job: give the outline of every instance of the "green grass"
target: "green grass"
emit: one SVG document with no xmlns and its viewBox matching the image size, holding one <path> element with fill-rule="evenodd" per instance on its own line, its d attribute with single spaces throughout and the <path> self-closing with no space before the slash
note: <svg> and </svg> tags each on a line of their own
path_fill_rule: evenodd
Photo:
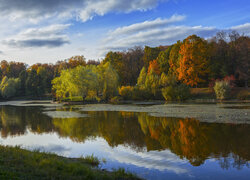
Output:
<svg viewBox="0 0 250 180">
<path fill-rule="evenodd" d="M 215 94 L 212 89 L 208 88 L 191 88 L 190 91 L 191 95 L 191 99 L 213 99 L 217 98 L 215 96 Z"/>
<path fill-rule="evenodd" d="M 76 102 L 83 101 L 83 98 L 80 96 L 76 96 L 72 97 L 71 98 L 69 97 L 63 98 L 62 101 L 69 102 Z"/>
<path fill-rule="evenodd" d="M 92 156 L 83 157 L 79 158 L 66 158 L 53 154 L 36 151 L 30 151 L 21 149 L 18 147 L 8 147 L 0 146 L 0 180 L 10 179 L 15 180 L 23 179 L 27 180 L 32 179 L 63 179 L 67 180 L 80 179 L 138 179 L 134 174 L 128 173 L 123 169 L 114 170 L 113 172 L 103 171 L 97 167 L 99 165 L 100 161 L 92 155 Z"/>
</svg>

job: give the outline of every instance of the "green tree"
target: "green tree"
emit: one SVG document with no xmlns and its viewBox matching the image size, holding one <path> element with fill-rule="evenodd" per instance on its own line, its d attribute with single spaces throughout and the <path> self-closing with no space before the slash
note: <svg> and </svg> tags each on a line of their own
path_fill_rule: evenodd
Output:
<svg viewBox="0 0 250 180">
<path fill-rule="evenodd" d="M 0 86 L 1 92 L 2 97 L 7 98 L 8 98 L 12 97 L 16 95 L 20 87 L 20 81 L 17 77 L 16 79 L 14 78 L 8 78 L 5 76 L 2 81 Z"/>
<path fill-rule="evenodd" d="M 103 93 L 102 91 L 103 99 L 108 100 L 113 97 L 117 95 L 118 93 L 119 77 L 117 73 L 113 67 L 112 67 L 111 63 L 107 62 L 109 63 L 103 64 L 101 68 L 103 69 L 101 73 L 102 80 L 103 80 L 101 84 L 103 88 Z"/>
<path fill-rule="evenodd" d="M 164 73 L 168 74 L 168 72 L 170 67 L 169 62 L 169 58 L 172 47 L 173 46 L 169 46 L 165 51 L 161 51 L 158 56 L 157 59 L 156 59 L 160 69 L 161 73 L 165 72 Z"/>
<path fill-rule="evenodd" d="M 158 94 L 160 90 L 160 78 L 158 74 L 157 74 L 152 70 L 147 74 L 146 78 L 145 83 L 146 90 L 147 88 L 154 96 L 155 97 L 157 98 L 158 96 Z"/>
<path fill-rule="evenodd" d="M 145 83 L 147 75 L 146 69 L 147 68 L 143 67 L 140 72 L 139 76 L 137 80 L 137 85 L 140 87 L 144 87 L 145 85 Z"/>
<path fill-rule="evenodd" d="M 158 56 L 160 52 L 161 51 L 159 47 L 156 47 L 152 48 L 154 47 L 145 46 L 144 51 L 144 55 L 143 57 L 144 65 L 147 69 L 149 65 L 149 63 L 150 61 L 155 60 Z"/>
</svg>

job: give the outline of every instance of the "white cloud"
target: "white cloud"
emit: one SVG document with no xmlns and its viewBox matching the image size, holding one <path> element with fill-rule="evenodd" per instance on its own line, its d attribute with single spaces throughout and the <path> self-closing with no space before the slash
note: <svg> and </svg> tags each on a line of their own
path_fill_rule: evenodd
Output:
<svg viewBox="0 0 250 180">
<path fill-rule="evenodd" d="M 108 38 L 107 37 L 106 41 L 109 41 L 113 39 L 112 37 L 129 35 L 135 33 L 148 30 L 157 28 L 164 27 L 172 23 L 173 23 L 184 20 L 187 17 L 183 15 L 174 15 L 167 19 L 157 18 L 157 19 L 149 21 L 145 21 L 141 23 L 139 23 L 133 24 L 128 26 L 120 27 L 109 33 Z"/>
<path fill-rule="evenodd" d="M 9 17 L 9 20 L 14 21 L 21 19 L 25 19 L 32 23 L 36 23 L 44 19 L 47 19 L 55 17 L 58 18 L 62 17 L 65 18 L 70 18 L 74 17 L 84 22 L 92 18 L 97 15 L 102 16 L 110 12 L 118 13 L 123 12 L 127 13 L 133 11 L 145 11 L 153 8 L 157 6 L 159 0 L 134 0 L 132 1 L 122 0 L 71 0 L 36 0 L 38 1 L 32 0 L 12 1 L 0 0 L 0 15 Z"/>
<path fill-rule="evenodd" d="M 246 23 L 241 25 L 231 27 L 230 29 L 233 30 L 238 31 L 236 32 L 243 33 L 245 35 L 250 36 L 250 23 Z"/>
<path fill-rule="evenodd" d="M 64 30 L 68 28 L 71 24 L 56 24 L 50 26 L 39 28 L 31 28 L 21 32 L 15 36 L 10 37 L 4 40 L 3 39 L 3 44 L 7 45 L 8 46 L 16 48 L 23 48 L 30 47 L 28 48 L 35 47 L 59 47 L 65 44 L 69 44 L 69 39 L 65 33 L 64 35 Z"/>
<path fill-rule="evenodd" d="M 150 46 L 169 45 L 175 43 L 176 41 L 185 39 L 188 36 L 194 34 L 204 38 L 208 38 L 216 34 L 216 32 L 221 30 L 214 27 L 194 26 L 190 26 L 174 25 L 173 23 L 184 20 L 186 16 L 175 15 L 168 19 L 160 19 L 160 18 L 153 20 L 134 24 L 127 26 L 120 27 L 109 32 L 106 38 L 102 40 L 100 47 L 100 56 L 104 56 L 108 51 L 112 50 L 114 51 L 125 50 L 134 46 L 143 46 L 147 45 Z M 245 24 L 225 29 L 220 29 L 229 32 L 235 30 L 242 34 L 243 33 L 246 35 L 250 36 L 250 22 Z"/>
</svg>

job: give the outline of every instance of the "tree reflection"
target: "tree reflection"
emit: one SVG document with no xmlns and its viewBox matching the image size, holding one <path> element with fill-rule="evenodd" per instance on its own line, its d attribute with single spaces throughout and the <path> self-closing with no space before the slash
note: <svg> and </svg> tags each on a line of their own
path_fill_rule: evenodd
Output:
<svg viewBox="0 0 250 180">
<path fill-rule="evenodd" d="M 70 137 L 73 141 L 82 142 L 90 138 L 102 137 L 107 141 L 110 146 L 114 147 L 121 144 L 129 146 L 137 151 L 141 151 L 145 149 L 148 151 L 169 149 L 181 158 L 188 159 L 193 166 L 198 166 L 204 163 L 207 159 L 211 157 L 219 159 L 219 164 L 223 169 L 227 169 L 231 167 L 241 169 L 244 165 L 248 166 L 248 162 L 250 159 L 250 125 L 243 124 L 206 123 L 190 118 L 183 119 L 179 118 L 153 117 L 145 113 L 119 112 L 87 112 L 90 117 L 84 118 L 69 118 L 65 119 L 55 118 L 53 119 L 42 113 L 44 109 L 36 107 L 22 107 L 0 106 L 0 125 L 1 135 L 4 139 L 9 136 L 20 135 L 25 134 L 27 130 L 31 131 L 35 133 L 56 132 L 62 137 Z M 64 109 L 69 111 L 75 109 Z"/>
</svg>

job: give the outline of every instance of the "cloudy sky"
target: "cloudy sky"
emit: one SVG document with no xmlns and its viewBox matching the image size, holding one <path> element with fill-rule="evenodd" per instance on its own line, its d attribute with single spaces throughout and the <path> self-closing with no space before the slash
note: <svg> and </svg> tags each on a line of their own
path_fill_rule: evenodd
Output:
<svg viewBox="0 0 250 180">
<path fill-rule="evenodd" d="M 228 31 L 235 30 L 250 36 L 250 0 L 73 0 L 0 0 L 0 60 L 17 61 L 21 61 L 30 64 L 39 62 L 46 63 L 50 62 L 54 63 L 58 60 L 66 59 L 74 55 L 83 55 L 88 59 L 101 59 L 108 50 L 123 50 L 135 46 L 143 46 L 147 45 L 151 46 L 166 45 L 172 44 L 178 40 L 182 40 L 189 35 L 196 34 L 205 38 L 210 37 L 220 30 Z"/>
</svg>

